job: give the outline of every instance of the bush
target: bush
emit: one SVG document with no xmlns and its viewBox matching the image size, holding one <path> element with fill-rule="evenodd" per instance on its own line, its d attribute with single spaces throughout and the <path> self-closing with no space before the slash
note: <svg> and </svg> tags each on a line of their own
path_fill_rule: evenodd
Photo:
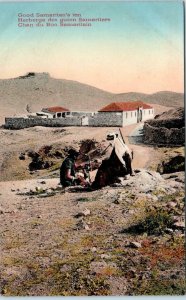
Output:
<svg viewBox="0 0 186 300">
<path fill-rule="evenodd" d="M 139 221 L 138 224 L 133 225 L 128 228 L 129 229 L 123 230 L 123 232 L 134 233 L 138 234 L 146 232 L 149 235 L 154 235 L 152 234 L 158 235 L 162 234 L 164 232 L 166 228 L 170 228 L 173 224 L 172 215 L 165 210 L 165 208 L 147 208 L 146 210 L 146 214 L 145 219 Z"/>
</svg>

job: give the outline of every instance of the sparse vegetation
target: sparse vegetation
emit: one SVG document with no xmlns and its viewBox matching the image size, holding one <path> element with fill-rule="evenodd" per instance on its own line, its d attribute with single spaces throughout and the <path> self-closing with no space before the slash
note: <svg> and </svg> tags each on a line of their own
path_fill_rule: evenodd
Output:
<svg viewBox="0 0 186 300">
<path fill-rule="evenodd" d="M 98 200 L 95 198 L 82 197 L 81 197 L 76 200 L 79 202 L 90 202 Z"/>
<path fill-rule="evenodd" d="M 134 225 L 123 231 L 125 232 L 137 234 L 141 234 L 146 232 L 149 236 L 153 234 L 158 235 L 163 234 L 166 228 L 168 228 L 172 227 L 173 223 L 172 216 L 165 208 L 159 207 L 155 208 L 147 208 L 145 213 L 145 217 L 138 223 Z"/>
<path fill-rule="evenodd" d="M 163 295 L 161 296 L 171 295 L 169 296 L 178 295 L 185 295 L 185 281 L 184 279 L 180 280 L 167 279 L 163 279 L 158 276 L 155 277 L 157 278 L 152 278 L 139 283 L 138 281 L 134 286 L 134 290 L 135 292 L 131 294 L 137 296 L 142 295 L 159 296 Z"/>
</svg>

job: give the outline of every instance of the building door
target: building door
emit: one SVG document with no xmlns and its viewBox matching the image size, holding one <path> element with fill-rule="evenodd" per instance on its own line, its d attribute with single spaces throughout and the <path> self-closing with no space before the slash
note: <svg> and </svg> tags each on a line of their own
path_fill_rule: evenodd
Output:
<svg viewBox="0 0 186 300">
<path fill-rule="evenodd" d="M 138 109 L 137 112 L 137 122 L 141 122 L 142 120 L 142 109 Z"/>
<path fill-rule="evenodd" d="M 83 116 L 81 120 L 81 125 L 84 126 L 88 126 L 89 125 L 88 118 L 87 116 Z"/>
</svg>

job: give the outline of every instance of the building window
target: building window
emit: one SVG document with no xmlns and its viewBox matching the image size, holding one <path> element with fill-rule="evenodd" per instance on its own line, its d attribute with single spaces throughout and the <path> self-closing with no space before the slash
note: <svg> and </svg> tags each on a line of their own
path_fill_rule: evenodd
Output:
<svg viewBox="0 0 186 300">
<path fill-rule="evenodd" d="M 150 109 L 149 111 L 149 115 L 151 113 Z"/>
<path fill-rule="evenodd" d="M 126 119 L 128 115 L 128 114 L 126 111 Z"/>
<path fill-rule="evenodd" d="M 136 111 L 135 113 L 135 118 L 136 116 Z"/>
<path fill-rule="evenodd" d="M 132 111 L 131 113 L 131 118 L 132 116 Z"/>
<path fill-rule="evenodd" d="M 67 112 L 66 115 L 70 115 L 70 112 Z"/>
<path fill-rule="evenodd" d="M 57 113 L 57 117 L 61 117 L 61 113 Z"/>
<path fill-rule="evenodd" d="M 145 114 L 145 109 L 144 111 L 144 116 Z"/>
</svg>

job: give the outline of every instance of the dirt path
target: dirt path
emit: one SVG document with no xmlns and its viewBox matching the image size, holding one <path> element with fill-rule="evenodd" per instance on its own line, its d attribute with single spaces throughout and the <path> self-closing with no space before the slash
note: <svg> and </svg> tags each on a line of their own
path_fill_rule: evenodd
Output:
<svg viewBox="0 0 186 300">
<path fill-rule="evenodd" d="M 141 130 L 143 126 L 143 124 L 133 124 L 126 127 L 122 128 L 121 127 L 121 132 L 125 141 L 126 144 L 132 149 L 134 153 L 133 164 L 133 168 L 147 168 L 151 160 L 152 156 L 156 155 L 155 154 L 155 151 L 153 147 L 147 146 L 148 145 L 138 144 L 138 145 L 133 143 L 130 138 L 132 136 L 134 137 L 139 135 L 140 128 Z"/>
</svg>

